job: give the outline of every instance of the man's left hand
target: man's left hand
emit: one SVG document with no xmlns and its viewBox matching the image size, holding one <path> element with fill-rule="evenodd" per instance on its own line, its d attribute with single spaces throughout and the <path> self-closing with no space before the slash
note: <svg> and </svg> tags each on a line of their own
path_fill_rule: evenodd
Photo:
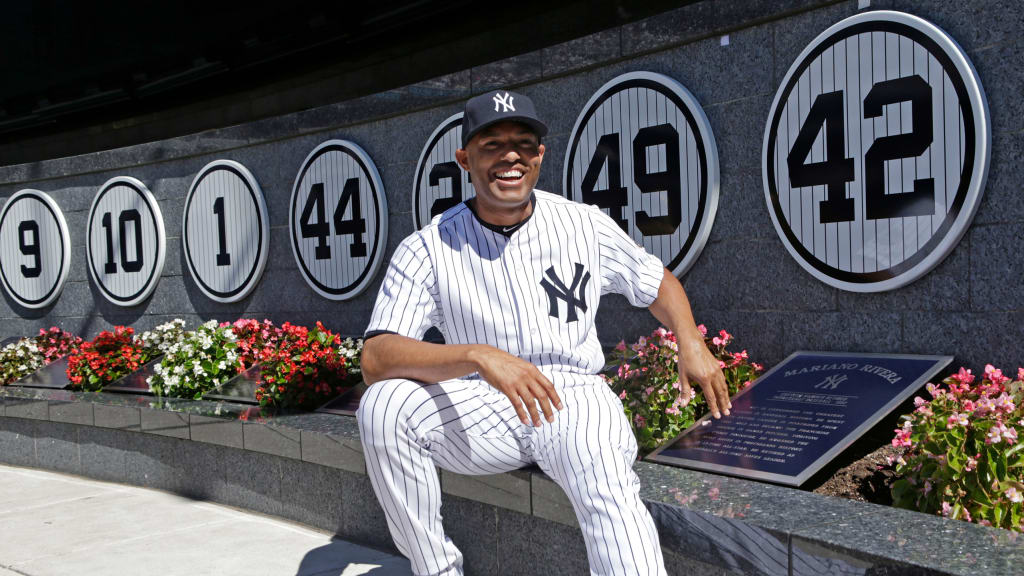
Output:
<svg viewBox="0 0 1024 576">
<path fill-rule="evenodd" d="M 678 341 L 679 348 L 678 355 L 679 381 L 682 386 L 683 397 L 688 401 L 692 398 L 691 383 L 695 381 L 703 390 L 708 406 L 714 418 L 719 419 L 722 414 L 730 415 L 731 403 L 725 378 L 718 361 L 710 352 L 702 339 L 694 338 Z"/>
</svg>

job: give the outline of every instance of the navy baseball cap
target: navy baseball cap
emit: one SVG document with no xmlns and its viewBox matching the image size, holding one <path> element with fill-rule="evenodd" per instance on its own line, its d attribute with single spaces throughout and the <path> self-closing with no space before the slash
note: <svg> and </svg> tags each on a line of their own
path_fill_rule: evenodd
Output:
<svg viewBox="0 0 1024 576">
<path fill-rule="evenodd" d="M 546 136 L 548 129 L 547 125 L 537 117 L 536 111 L 533 103 L 527 96 L 505 90 L 498 90 L 476 96 L 467 101 L 463 118 L 462 133 L 462 145 L 464 149 L 474 135 L 492 124 L 507 121 L 519 122 L 527 125 L 540 137 Z"/>
</svg>

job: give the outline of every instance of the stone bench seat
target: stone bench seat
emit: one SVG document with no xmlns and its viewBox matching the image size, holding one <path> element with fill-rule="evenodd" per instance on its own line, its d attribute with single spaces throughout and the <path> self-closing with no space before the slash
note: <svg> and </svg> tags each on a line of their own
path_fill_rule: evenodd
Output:
<svg viewBox="0 0 1024 576">
<path fill-rule="evenodd" d="M 356 421 L 351 417 L 317 413 L 240 418 L 250 407 L 227 403 L 6 387 L 0 389 L 0 462 L 155 488 L 286 518 L 335 533 L 346 539 L 393 551 L 384 517 L 367 480 Z M 833 574 L 945 574 L 993 576 L 1019 574 L 1024 563 L 1024 538 L 1019 534 L 913 512 L 825 496 L 779 486 L 642 462 L 634 465 L 642 483 L 642 495 L 657 524 L 670 574 L 759 574 L 783 576 Z M 446 532 L 461 546 L 470 574 L 535 574 L 539 565 L 549 574 L 585 574 L 587 567 L 584 543 L 568 500 L 559 487 L 534 466 L 504 474 L 472 477 L 441 471 Z"/>
</svg>

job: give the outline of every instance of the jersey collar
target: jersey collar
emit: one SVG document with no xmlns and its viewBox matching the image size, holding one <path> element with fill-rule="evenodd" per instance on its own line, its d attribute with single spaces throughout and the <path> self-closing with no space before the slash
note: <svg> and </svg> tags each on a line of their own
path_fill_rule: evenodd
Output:
<svg viewBox="0 0 1024 576">
<path fill-rule="evenodd" d="M 514 233 L 523 227 L 530 219 L 536 211 L 536 197 L 535 193 L 531 192 L 530 200 L 532 209 L 530 214 L 525 218 L 516 224 L 507 226 L 492 224 L 481 219 L 472 205 L 468 200 L 464 202 L 475 218 L 483 227 L 503 235 L 510 238 Z"/>
</svg>

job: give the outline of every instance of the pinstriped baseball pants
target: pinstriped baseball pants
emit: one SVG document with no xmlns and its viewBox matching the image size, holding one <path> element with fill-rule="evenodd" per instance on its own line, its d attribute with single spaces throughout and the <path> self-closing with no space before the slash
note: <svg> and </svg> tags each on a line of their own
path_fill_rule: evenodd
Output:
<svg viewBox="0 0 1024 576">
<path fill-rule="evenodd" d="M 402 379 L 383 380 L 368 388 L 357 414 L 368 474 L 397 547 L 409 560 L 417 575 L 463 574 L 462 555 L 443 530 L 440 513 L 441 491 L 435 464 L 456 473 L 474 475 L 502 473 L 535 463 L 562 488 L 571 500 L 586 543 L 591 575 L 665 575 L 665 571 L 655 524 L 639 496 L 639 480 L 631 468 L 638 448 L 619 400 L 597 376 L 592 384 L 558 388 L 565 409 L 556 412 L 555 422 L 536 428 L 521 424 L 508 398 L 482 380 L 452 380 L 429 385 Z"/>
</svg>

